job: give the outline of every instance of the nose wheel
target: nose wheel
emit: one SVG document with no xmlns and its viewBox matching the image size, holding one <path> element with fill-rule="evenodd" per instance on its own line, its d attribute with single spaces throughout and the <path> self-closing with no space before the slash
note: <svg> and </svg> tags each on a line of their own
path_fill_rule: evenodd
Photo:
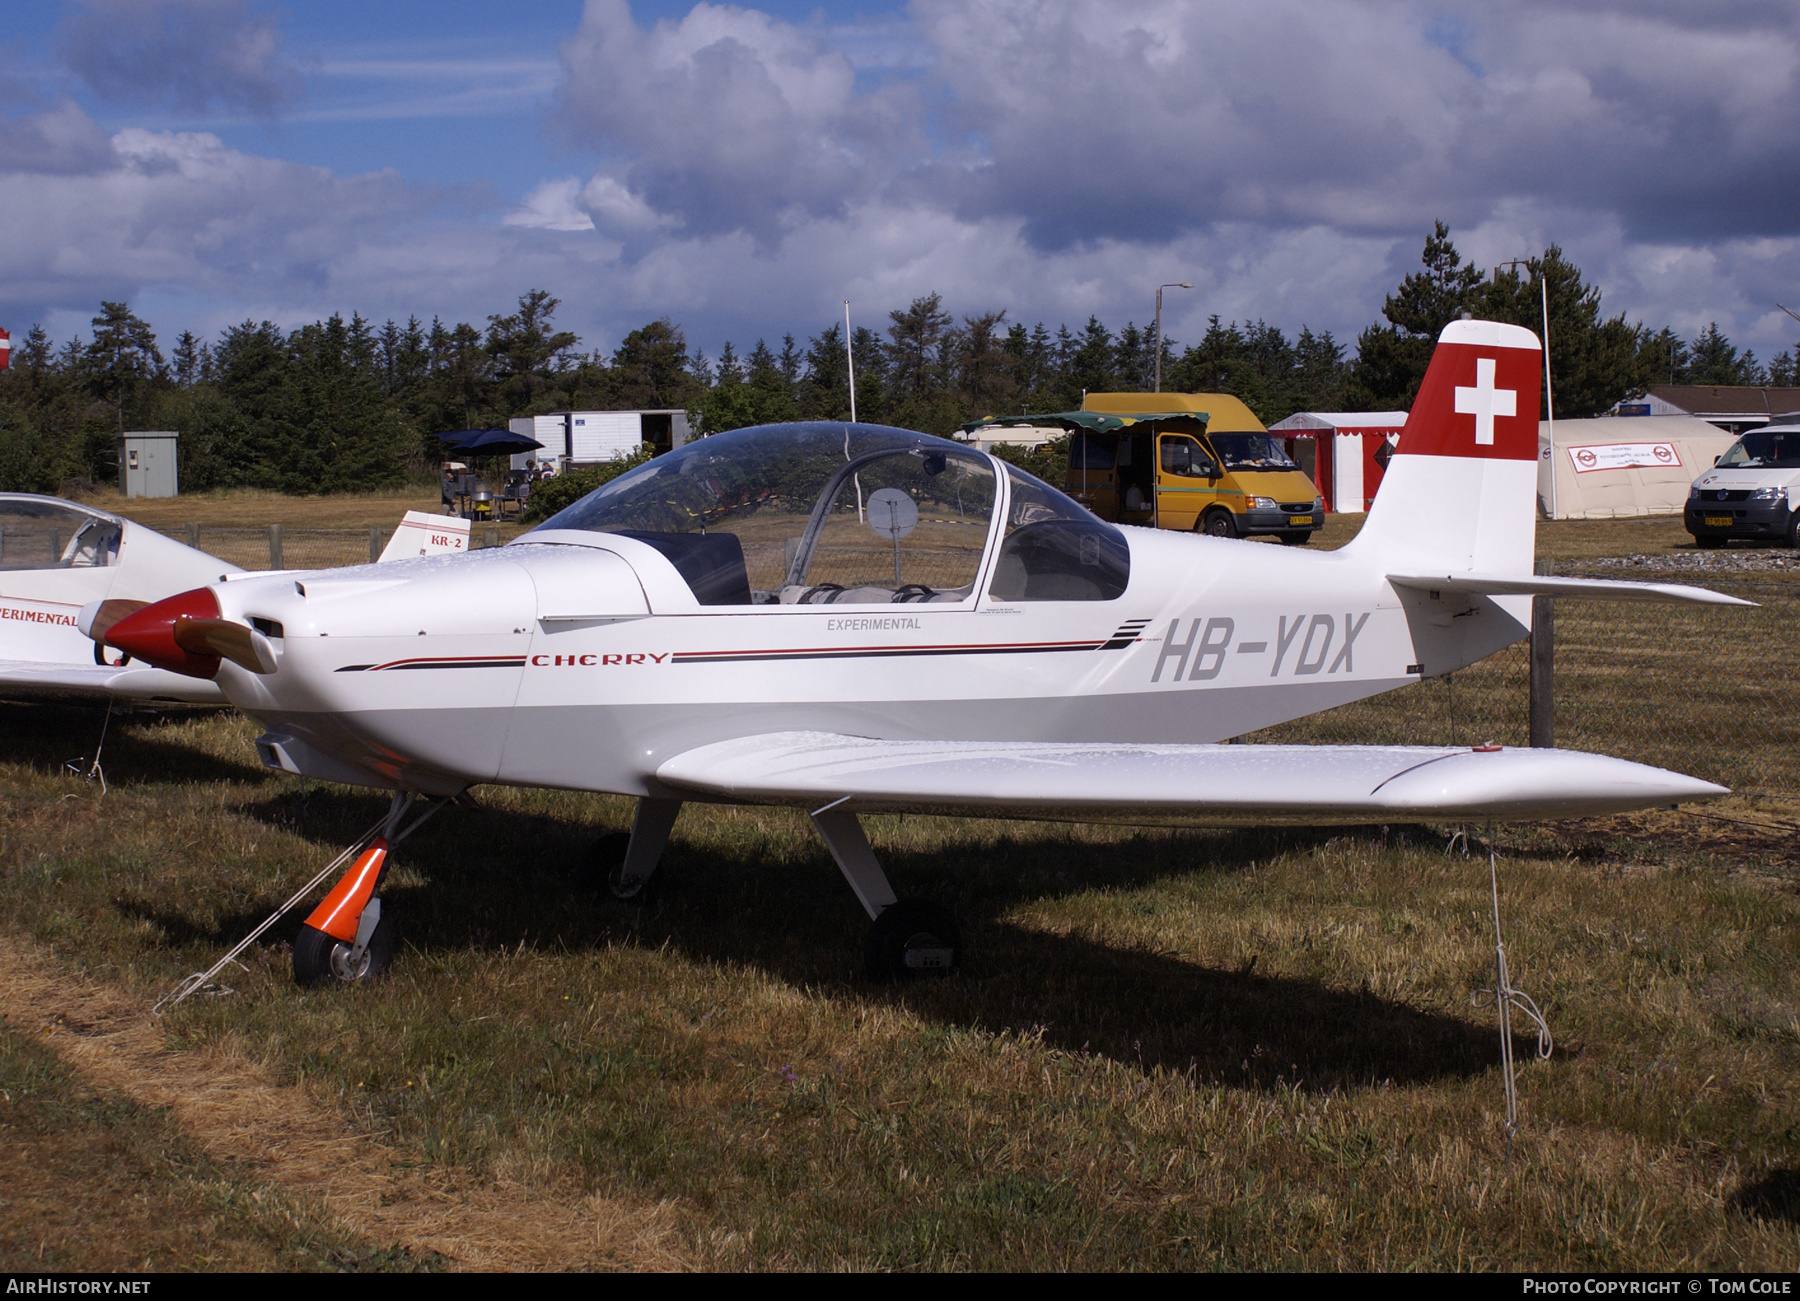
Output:
<svg viewBox="0 0 1800 1301">
<path fill-rule="evenodd" d="M 391 917 L 379 918 L 364 945 L 338 939 L 309 925 L 303 926 L 293 946 L 292 958 L 294 979 L 298 985 L 311 986 L 333 983 L 352 984 L 369 983 L 385 975 L 392 964 L 396 947 L 396 929 Z"/>
</svg>

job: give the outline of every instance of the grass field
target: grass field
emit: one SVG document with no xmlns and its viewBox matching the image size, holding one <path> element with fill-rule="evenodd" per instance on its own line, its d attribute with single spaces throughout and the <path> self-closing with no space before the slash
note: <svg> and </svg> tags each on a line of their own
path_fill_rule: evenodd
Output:
<svg viewBox="0 0 1800 1301">
<path fill-rule="evenodd" d="M 896 817 L 867 820 L 899 890 L 952 905 L 969 945 L 965 970 L 943 984 L 875 988 L 857 978 L 863 915 L 802 816 L 783 811 L 689 807 L 648 898 L 627 905 L 594 886 L 587 849 L 630 819 L 624 799 L 483 789 L 404 845 L 385 895 L 405 938 L 393 976 L 371 989 L 298 991 L 287 977 L 291 918 L 225 978 L 232 991 L 149 1020 L 154 997 L 220 954 L 382 812 L 379 796 L 268 773 L 254 760 L 254 725 L 226 712 L 143 712 L 112 720 L 103 791 L 63 766 L 93 749 L 100 709 L 0 704 L 0 1268 L 242 1268 L 1791 1269 L 1800 1249 L 1800 785 L 1754 778 L 1793 770 L 1800 739 L 1774 731 L 1687 748 L 1691 771 L 1722 754 L 1757 792 L 1702 811 L 1500 830 L 1502 898 L 1513 978 L 1548 1011 L 1558 1048 L 1541 1064 L 1520 1037 L 1522 1124 L 1510 1149 L 1502 1132 L 1486 859 L 1445 852 L 1453 827 L 1184 832 Z M 1744 710 L 1728 675 L 1708 671 L 1737 624 L 1559 607 L 1559 667 L 1582 702 L 1558 719 L 1565 743 L 1612 749 L 1667 726 L 1673 709 Z M 1310 721 L 1307 739 L 1520 740 L 1523 660 L 1516 648 L 1473 670 Z M 1540 524 L 1540 551 L 1571 561 L 1687 547 L 1678 519 Z M 286 505 L 231 493 L 183 500 L 169 526 L 267 524 Z M 1750 631 L 1767 684 L 1793 679 L 1789 607 L 1771 604 Z M 334 498 L 332 527 L 368 528 L 436 503 Z M 1333 517 L 1321 544 L 1346 541 L 1356 522 Z"/>
<path fill-rule="evenodd" d="M 237 1070 L 265 1080 L 421 1186 L 488 1196 L 521 1234 L 559 1207 L 570 1228 L 532 1263 L 752 1267 L 1039 1268 L 1780 1268 L 1800 1249 L 1800 991 L 1795 980 L 1800 870 L 1792 836 L 1670 814 L 1502 833 L 1504 900 L 1515 981 L 1545 1004 L 1560 1041 L 1554 1058 L 1522 1068 L 1523 1124 L 1509 1154 L 1503 1138 L 1493 1012 L 1472 1002 L 1492 975 L 1485 861 L 1445 855 L 1444 828 L 1194 834 L 891 817 L 870 822 L 899 887 L 955 906 L 971 946 L 967 970 L 943 985 L 877 989 L 854 977 L 863 917 L 798 815 L 717 808 L 685 811 L 652 899 L 635 907 L 594 892 L 582 871 L 584 847 L 628 818 L 624 800 L 491 790 L 474 810 L 450 809 L 404 848 L 388 895 L 408 938 L 392 979 L 370 990 L 296 991 L 280 944 L 251 950 L 227 997 L 196 999 L 165 1020 L 123 1087 L 155 1100 L 155 1075 Z M 113 727 L 104 796 L 60 767 L 98 724 L 97 711 L 9 705 L 0 716 L 0 926 L 59 979 L 134 1008 L 213 957 L 380 813 L 379 798 L 268 774 L 253 764 L 250 725 L 227 714 L 141 715 Z M 0 1205 L 6 1267 L 28 1264 L 44 1226 L 80 1224 L 90 1185 L 168 1199 L 203 1226 L 170 1243 L 172 1213 L 111 1224 L 104 1253 L 69 1227 L 58 1240 L 70 1267 L 136 1259 L 320 1267 L 517 1263 L 496 1246 L 483 1256 L 430 1217 L 381 1221 L 315 1161 L 303 1180 L 267 1160 L 254 1123 L 227 1127 L 95 1091 L 45 997 L 6 1001 L 5 1071 L 45 1081 L 27 1103 L 1 1083 L 0 1133 L 26 1163 L 32 1134 L 71 1133 L 40 1195 Z M 1723 810 L 1745 822 L 1791 823 L 1800 808 L 1760 801 Z M 90 1136 L 118 1124 L 114 1149 Z"/>
</svg>

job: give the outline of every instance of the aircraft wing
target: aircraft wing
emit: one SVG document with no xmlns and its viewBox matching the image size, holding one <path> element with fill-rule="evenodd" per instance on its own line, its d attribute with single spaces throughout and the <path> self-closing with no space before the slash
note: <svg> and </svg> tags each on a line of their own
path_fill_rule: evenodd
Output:
<svg viewBox="0 0 1800 1301">
<path fill-rule="evenodd" d="M 224 705 L 229 703 L 216 683 L 134 663 L 121 667 L 0 659 L 0 697 L 84 696 L 100 698 Z"/>
<path fill-rule="evenodd" d="M 1755 606 L 1754 602 L 1690 585 L 1540 576 L 1504 576 L 1465 573 L 1446 575 L 1387 575 L 1388 581 L 1396 586 L 1416 590 L 1451 591 L 1485 596 L 1524 595 L 1612 601 Z"/>
<path fill-rule="evenodd" d="M 1377 823 L 1415 819 L 1505 821 L 1601 815 L 1725 795 L 1726 788 L 1678 774 L 1610 757 L 1554 749 L 1020 742 L 893 741 L 811 732 L 786 732 L 716 743 L 677 755 L 661 764 L 656 777 L 670 788 L 734 802 L 796 805 L 816 810 L 836 802 L 851 812 L 908 812 L 964 816 L 1203 825 Z"/>
</svg>

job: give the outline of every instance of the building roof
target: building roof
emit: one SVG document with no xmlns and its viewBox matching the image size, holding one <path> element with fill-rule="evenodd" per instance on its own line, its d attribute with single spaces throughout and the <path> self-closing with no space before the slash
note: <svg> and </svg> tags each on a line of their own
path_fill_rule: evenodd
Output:
<svg viewBox="0 0 1800 1301">
<path fill-rule="evenodd" d="M 1800 410 L 1800 387 L 1672 385 L 1657 385 L 1648 390 L 1651 396 L 1696 416 L 1731 416 L 1764 417 Z"/>
<path fill-rule="evenodd" d="M 1386 429 L 1403 427 L 1408 415 L 1407 411 L 1382 411 L 1378 412 L 1304 412 L 1296 413 L 1269 427 L 1271 431 L 1300 429 Z"/>
<path fill-rule="evenodd" d="M 1253 431 L 1262 432 L 1264 427 L 1251 410 L 1238 398 L 1230 394 L 1157 392 L 1153 393 L 1087 393 L 1082 410 L 1143 419 L 1185 414 L 1207 420 L 1209 430 L 1215 432 Z"/>
</svg>

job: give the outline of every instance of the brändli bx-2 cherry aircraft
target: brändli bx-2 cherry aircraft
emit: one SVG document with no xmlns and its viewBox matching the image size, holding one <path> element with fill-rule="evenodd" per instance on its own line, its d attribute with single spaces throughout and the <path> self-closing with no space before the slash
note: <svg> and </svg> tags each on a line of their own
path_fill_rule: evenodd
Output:
<svg viewBox="0 0 1800 1301">
<path fill-rule="evenodd" d="M 1521 327 L 1464 320 L 1445 328 L 1373 509 L 1353 543 L 1331 554 L 1109 525 L 1031 475 L 965 445 L 881 425 L 806 423 L 743 429 L 698 440 L 623 474 L 504 548 L 330 572 L 240 577 L 185 592 L 112 623 L 103 641 L 148 663 L 209 680 L 268 729 L 258 743 L 265 763 L 296 773 L 393 790 L 392 834 L 410 797 L 450 797 L 479 782 L 567 788 L 637 796 L 633 834 L 612 882 L 626 896 L 650 877 L 684 800 L 783 805 L 805 808 L 873 922 L 866 959 L 876 977 L 956 962 L 955 920 L 927 901 L 898 901 L 857 820 L 866 811 L 1197 824 L 1537 819 L 1609 813 L 1723 795 L 1720 786 L 1605 756 L 1549 749 L 1224 745 L 1228 738 L 1464 667 L 1528 634 L 1531 596 L 1733 603 L 1699 588 L 1533 577 L 1540 345 Z M 373 841 L 302 929 L 294 960 L 301 980 L 364 977 L 387 960 L 377 892 L 387 841 Z"/>
</svg>

